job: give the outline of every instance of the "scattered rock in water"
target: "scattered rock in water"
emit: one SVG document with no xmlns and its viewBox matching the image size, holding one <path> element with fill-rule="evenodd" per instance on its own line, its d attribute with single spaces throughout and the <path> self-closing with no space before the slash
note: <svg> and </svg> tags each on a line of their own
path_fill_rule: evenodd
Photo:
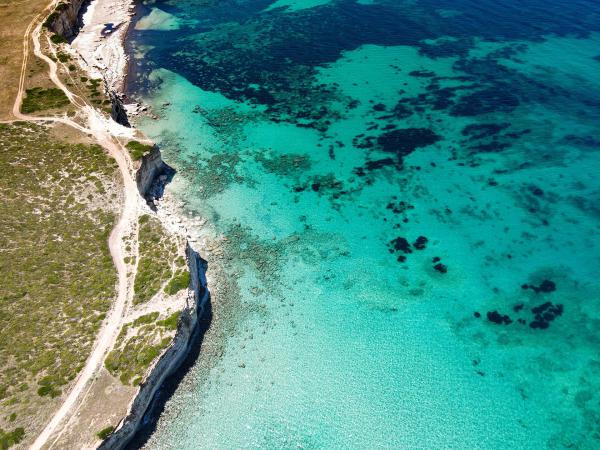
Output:
<svg viewBox="0 0 600 450">
<path fill-rule="evenodd" d="M 556 290 L 556 285 L 553 281 L 549 280 L 543 280 L 541 284 L 539 286 L 535 286 L 530 284 L 524 284 L 520 287 L 524 290 L 531 289 L 536 293 L 548 293 L 552 292 Z"/>
<path fill-rule="evenodd" d="M 477 311 L 476 310 L 473 314 L 475 318 L 480 318 L 481 316 L 481 314 Z"/>
<path fill-rule="evenodd" d="M 495 310 L 487 313 L 487 319 L 491 322 L 492 322 L 496 324 L 503 324 L 508 325 L 512 323 L 512 321 L 508 315 L 504 315 Z"/>
<path fill-rule="evenodd" d="M 413 152 L 417 148 L 424 147 L 435 143 L 442 138 L 431 130 L 426 128 L 406 128 L 404 129 L 397 129 L 380 135 L 377 139 L 377 143 L 381 150 L 388 153 L 395 153 L 399 159 Z"/>
<path fill-rule="evenodd" d="M 509 123 L 480 123 L 476 124 L 470 124 L 463 128 L 461 135 L 468 137 L 469 140 L 474 140 L 493 137 L 493 136 L 497 135 L 510 126 Z"/>
<path fill-rule="evenodd" d="M 401 251 L 406 254 L 412 253 L 412 250 L 408 241 L 403 237 L 398 237 L 389 242 L 388 246 L 390 246 L 396 251 Z"/>
<path fill-rule="evenodd" d="M 548 322 L 540 321 L 533 321 L 530 323 L 530 327 L 533 329 L 546 329 L 549 327 L 549 323 Z"/>
<path fill-rule="evenodd" d="M 474 116 L 494 112 L 509 112 L 516 108 L 520 103 L 519 98 L 511 92 L 510 86 L 498 82 L 497 85 L 468 94 L 461 97 L 451 110 L 450 114 L 454 116 Z"/>
<path fill-rule="evenodd" d="M 556 290 L 556 284 L 552 281 L 548 280 L 544 280 L 537 288 L 534 286 L 530 286 L 530 288 L 534 290 L 537 293 L 541 292 L 546 293 L 552 292 Z"/>
<path fill-rule="evenodd" d="M 529 324 L 532 329 L 547 329 L 550 323 L 563 314 L 564 308 L 562 304 L 555 305 L 551 302 L 546 302 L 531 309 L 531 312 L 535 315 L 535 319 Z"/>
<path fill-rule="evenodd" d="M 544 191 L 540 188 L 536 186 L 532 185 L 530 188 L 531 192 L 534 196 L 540 197 L 544 195 Z"/>
<path fill-rule="evenodd" d="M 518 304 L 513 307 L 513 311 L 517 312 L 521 311 L 524 307 L 524 304 L 522 303 L 520 303 Z"/>
<path fill-rule="evenodd" d="M 416 70 L 409 72 L 409 75 L 413 77 L 419 77 L 430 78 L 435 76 L 435 72 L 433 72 L 429 70 Z"/>
<path fill-rule="evenodd" d="M 422 250 L 426 248 L 426 244 L 428 243 L 428 239 L 427 238 L 423 236 L 419 236 L 415 241 L 413 244 L 413 247 L 418 250 Z"/>
<path fill-rule="evenodd" d="M 443 274 L 446 273 L 447 273 L 447 267 L 446 265 L 441 263 L 438 263 L 433 266 L 433 267 L 435 270 Z"/>
</svg>

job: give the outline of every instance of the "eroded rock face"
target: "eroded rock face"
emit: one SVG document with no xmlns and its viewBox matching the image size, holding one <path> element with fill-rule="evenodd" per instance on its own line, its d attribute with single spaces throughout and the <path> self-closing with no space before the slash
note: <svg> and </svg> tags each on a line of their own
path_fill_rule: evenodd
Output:
<svg viewBox="0 0 600 450">
<path fill-rule="evenodd" d="M 112 119 L 123 126 L 130 127 L 130 124 L 128 120 L 127 114 L 122 101 L 117 92 L 113 90 L 108 89 L 107 92 L 109 98 L 111 102 L 111 115 Z"/>
<path fill-rule="evenodd" d="M 156 146 L 154 149 L 142 157 L 140 167 L 136 174 L 136 181 L 139 193 L 149 202 L 153 202 L 156 198 L 160 198 L 164 189 L 165 184 L 170 180 L 175 172 L 175 170 L 165 163 L 162 159 L 160 151 Z"/>
<path fill-rule="evenodd" d="M 120 450 L 126 447 L 142 424 L 144 416 L 162 383 L 179 367 L 187 355 L 194 340 L 199 331 L 198 322 L 203 316 L 210 297 L 205 274 L 207 269 L 207 264 L 193 248 L 188 244 L 186 248 L 187 261 L 190 272 L 190 292 L 186 306 L 181 312 L 177 326 L 176 334 L 171 345 L 159 358 L 141 385 L 126 417 L 122 419 L 117 428 L 97 449 L 103 450 Z"/>
<path fill-rule="evenodd" d="M 47 20 L 46 25 L 50 30 L 68 40 L 69 40 L 76 36 L 80 27 L 79 13 L 85 0 L 70 0 L 67 2 L 62 2 L 57 5 L 53 13 L 51 13 Z"/>
</svg>

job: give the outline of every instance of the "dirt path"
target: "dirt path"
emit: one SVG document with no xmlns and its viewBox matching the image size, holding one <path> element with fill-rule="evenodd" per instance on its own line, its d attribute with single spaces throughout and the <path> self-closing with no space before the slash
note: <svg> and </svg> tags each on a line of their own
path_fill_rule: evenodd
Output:
<svg viewBox="0 0 600 450">
<path fill-rule="evenodd" d="M 88 394 L 98 373 L 102 368 L 106 354 L 113 346 L 120 331 L 122 323 L 132 296 L 131 281 L 127 273 L 127 267 L 124 261 L 124 237 L 132 234 L 134 238 L 132 244 L 133 248 L 137 248 L 137 224 L 139 197 L 136 185 L 132 177 L 132 163 L 127 151 L 114 136 L 126 130 L 103 116 L 79 96 L 73 93 L 62 83 L 57 74 L 57 64 L 41 52 L 40 38 L 42 25 L 40 19 L 57 2 L 53 1 L 43 12 L 36 16 L 27 29 L 23 41 L 23 61 L 18 91 L 13 108 L 13 114 L 18 120 L 60 122 L 92 135 L 110 154 L 116 161 L 122 176 L 124 185 L 124 203 L 120 218 L 110 235 L 108 242 L 111 255 L 118 273 L 118 287 L 116 300 L 109 311 L 89 357 L 59 409 L 54 415 L 32 445 L 31 449 L 40 449 L 48 445 L 51 438 L 54 437 L 49 448 L 59 439 L 66 423 L 76 413 Z M 39 117 L 22 114 L 20 110 L 24 92 L 30 37 L 33 41 L 34 54 L 48 64 L 50 80 L 66 94 L 69 99 L 87 117 L 88 127 L 83 126 L 66 117 Z"/>
</svg>

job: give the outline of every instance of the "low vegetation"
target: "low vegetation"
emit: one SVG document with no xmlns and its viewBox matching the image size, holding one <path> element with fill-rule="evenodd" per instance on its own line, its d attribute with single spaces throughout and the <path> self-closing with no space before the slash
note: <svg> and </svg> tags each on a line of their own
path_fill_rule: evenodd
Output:
<svg viewBox="0 0 600 450">
<path fill-rule="evenodd" d="M 50 38 L 51 42 L 55 44 L 67 43 L 67 41 L 63 36 L 56 34 L 54 34 L 50 36 Z"/>
<path fill-rule="evenodd" d="M 40 407 L 60 395 L 83 367 L 105 315 L 115 295 L 116 273 L 106 242 L 115 222 L 115 209 L 119 208 L 116 193 L 119 181 L 116 163 L 97 145 L 66 143 L 57 140 L 48 128 L 20 122 L 12 125 L 0 124 L 0 250 L 0 272 L 2 276 L 0 287 L 0 407 L 4 414 L 0 418 L 0 428 L 18 430 L 22 425 L 26 430 Z M 23 433 L 14 431 L 10 438 L 3 430 L 2 440 L 13 442 Z"/>
<path fill-rule="evenodd" d="M 39 87 L 35 87 L 26 90 L 26 95 L 23 101 L 21 109 L 23 113 L 30 113 L 52 109 L 62 108 L 71 104 L 68 98 L 60 88 L 50 88 L 46 89 Z"/>
<path fill-rule="evenodd" d="M 20 427 L 9 432 L 5 432 L 4 430 L 0 428 L 0 450 L 5 450 L 14 445 L 20 443 L 23 438 L 25 434 L 25 430 Z"/>
<path fill-rule="evenodd" d="M 29 0 L 25 2 L 2 0 L 0 4 L 0 37 L 0 83 L 2 87 L 0 91 L 0 119 L 5 120 L 13 118 L 12 111 L 19 84 L 23 54 L 23 38 L 27 28 L 31 22 L 48 4 L 48 0 Z"/>
<path fill-rule="evenodd" d="M 134 304 L 138 304 L 146 302 L 159 292 L 164 283 L 170 280 L 173 276 L 172 261 L 177 257 L 177 246 L 172 237 L 166 234 L 161 224 L 157 219 L 147 215 L 142 215 L 139 220 L 139 250 L 140 256 L 134 286 L 135 295 L 134 298 Z"/>
<path fill-rule="evenodd" d="M 190 282 L 190 275 L 188 269 L 178 269 L 173 277 L 165 287 L 164 292 L 168 295 L 173 295 L 182 290 L 188 287 Z"/>
<path fill-rule="evenodd" d="M 124 325 L 119 336 L 114 350 L 110 352 L 105 361 L 105 366 L 112 375 L 119 378 L 124 385 L 139 385 L 151 364 L 172 341 L 173 333 L 177 326 L 179 311 L 162 320 L 158 320 L 159 312 L 153 312 L 140 317 L 134 321 Z"/>
<path fill-rule="evenodd" d="M 144 155 L 152 150 L 153 146 L 144 144 L 134 140 L 133 140 L 126 143 L 126 148 L 128 149 L 132 159 L 135 161 L 140 160 Z"/>
<path fill-rule="evenodd" d="M 104 428 L 96 433 L 96 435 L 99 439 L 103 440 L 105 439 L 114 431 L 115 427 L 113 426 L 108 426 Z"/>
</svg>

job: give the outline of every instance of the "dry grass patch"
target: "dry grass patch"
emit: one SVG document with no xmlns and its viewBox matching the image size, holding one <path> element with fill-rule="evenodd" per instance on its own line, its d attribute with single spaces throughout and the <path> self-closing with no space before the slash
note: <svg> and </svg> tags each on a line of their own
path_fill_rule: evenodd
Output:
<svg viewBox="0 0 600 450">
<path fill-rule="evenodd" d="M 22 61 L 23 43 L 23 38 L 26 28 L 36 15 L 42 11 L 50 2 L 46 0 L 0 0 L 0 36 L 3 36 L 0 40 L 0 119 L 9 119 L 12 114 L 12 107 L 16 96 Z"/>
<path fill-rule="evenodd" d="M 45 127 L 23 123 L 11 125 L 0 124 L 0 219 L 0 272 L 3 278 L 0 287 L 0 428 L 6 430 L 24 427 L 26 435 L 40 425 L 40 411 L 55 402 L 51 398 L 59 396 L 82 368 L 94 342 L 97 332 L 114 297 L 117 277 L 106 242 L 115 221 L 116 211 L 120 206 L 116 195 L 120 182 L 116 163 L 97 145 L 74 144 L 58 141 Z"/>
</svg>

